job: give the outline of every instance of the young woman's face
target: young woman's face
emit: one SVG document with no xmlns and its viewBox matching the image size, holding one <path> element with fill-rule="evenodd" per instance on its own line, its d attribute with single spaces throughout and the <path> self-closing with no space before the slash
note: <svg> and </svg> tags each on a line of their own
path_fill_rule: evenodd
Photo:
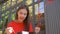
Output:
<svg viewBox="0 0 60 34">
<path fill-rule="evenodd" d="M 24 19 L 25 19 L 27 15 L 27 10 L 25 9 L 20 9 L 18 12 L 18 21 L 19 19 L 22 23 Z"/>
<path fill-rule="evenodd" d="M 35 33 L 39 33 L 40 29 L 40 27 L 35 27 Z"/>
</svg>

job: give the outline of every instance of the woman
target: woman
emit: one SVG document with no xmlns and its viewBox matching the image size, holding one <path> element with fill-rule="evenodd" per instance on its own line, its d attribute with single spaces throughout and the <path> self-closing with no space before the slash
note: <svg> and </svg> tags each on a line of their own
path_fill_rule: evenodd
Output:
<svg viewBox="0 0 60 34">
<path fill-rule="evenodd" d="M 16 33 L 24 31 L 33 32 L 32 25 L 31 23 L 28 23 L 28 19 L 29 13 L 28 7 L 25 5 L 20 5 L 16 13 L 16 20 L 12 21 L 9 23 L 8 24 L 6 29 L 6 33 L 9 34 L 18 34 Z"/>
</svg>

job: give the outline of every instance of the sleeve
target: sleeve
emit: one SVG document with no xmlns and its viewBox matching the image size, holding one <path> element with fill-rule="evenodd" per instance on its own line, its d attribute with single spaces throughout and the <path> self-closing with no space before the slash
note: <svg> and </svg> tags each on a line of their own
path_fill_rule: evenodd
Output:
<svg viewBox="0 0 60 34">
<path fill-rule="evenodd" d="M 31 24 L 30 22 L 29 31 L 29 32 L 33 32 L 32 22 Z"/>
</svg>

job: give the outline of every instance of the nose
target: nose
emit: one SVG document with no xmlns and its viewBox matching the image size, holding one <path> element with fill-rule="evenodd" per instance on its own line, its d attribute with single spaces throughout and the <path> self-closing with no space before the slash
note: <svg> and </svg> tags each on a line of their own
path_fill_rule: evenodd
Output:
<svg viewBox="0 0 60 34">
<path fill-rule="evenodd" d="M 23 13 L 21 16 L 22 20 L 25 16 Z"/>
</svg>

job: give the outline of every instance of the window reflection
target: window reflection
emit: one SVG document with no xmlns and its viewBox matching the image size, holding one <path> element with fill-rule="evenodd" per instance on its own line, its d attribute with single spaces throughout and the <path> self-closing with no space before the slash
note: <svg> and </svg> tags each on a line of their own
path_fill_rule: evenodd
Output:
<svg viewBox="0 0 60 34">
<path fill-rule="evenodd" d="M 5 10 L 6 6 L 2 6 L 2 11 Z"/>
<path fill-rule="evenodd" d="M 9 14 L 9 11 L 6 11 L 6 15 Z"/>
<path fill-rule="evenodd" d="M 27 0 L 26 3 L 26 5 L 28 5 L 32 4 L 32 0 Z"/>
<path fill-rule="evenodd" d="M 4 15 L 5 14 L 2 14 L 2 18 Z"/>
<path fill-rule="evenodd" d="M 30 12 L 29 12 L 32 17 L 32 6 L 30 6 L 29 9 Z"/>
<path fill-rule="evenodd" d="M 11 3 L 11 1 L 7 1 L 7 5 L 5 6 L 10 7 Z"/>
<path fill-rule="evenodd" d="M 6 17 L 5 15 L 5 19 L 8 18 L 8 14 Z"/>
<path fill-rule="evenodd" d="M 29 8 L 30 20 L 31 22 L 32 18 L 32 6 L 29 7 Z"/>
<path fill-rule="evenodd" d="M 15 20 L 15 14 L 12 14 L 11 18 L 13 19 L 11 20 Z"/>
<path fill-rule="evenodd" d="M 39 14 L 38 13 L 38 4 L 35 4 L 35 15 Z"/>
<path fill-rule="evenodd" d="M 12 6 L 16 4 L 16 0 L 12 0 Z"/>
<path fill-rule="evenodd" d="M 24 0 L 17 0 L 17 3 L 19 3 L 23 1 Z"/>
</svg>

